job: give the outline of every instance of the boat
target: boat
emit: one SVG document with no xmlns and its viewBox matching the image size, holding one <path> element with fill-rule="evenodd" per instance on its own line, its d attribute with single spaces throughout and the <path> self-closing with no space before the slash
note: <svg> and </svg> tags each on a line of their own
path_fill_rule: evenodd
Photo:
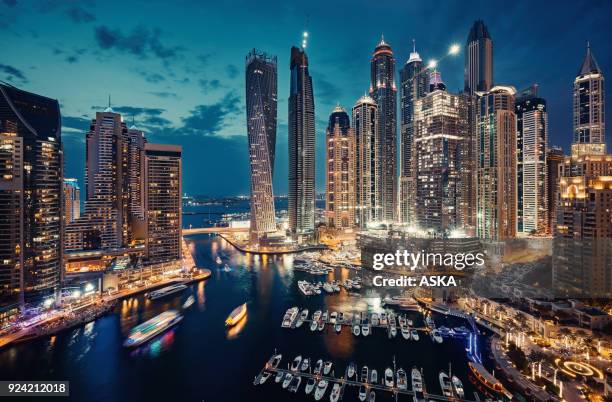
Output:
<svg viewBox="0 0 612 402">
<path fill-rule="evenodd" d="M 370 333 L 370 326 L 368 318 L 365 318 L 363 322 L 361 331 L 363 336 L 368 336 Z"/>
<path fill-rule="evenodd" d="M 316 382 L 315 378 L 310 378 L 307 383 L 305 387 L 305 392 L 308 396 L 311 393 L 314 388 L 316 384 Z"/>
<path fill-rule="evenodd" d="M 437 343 L 442 343 L 443 341 L 443 339 L 437 329 L 433 329 L 431 333 L 432 340 L 433 340 Z"/>
<path fill-rule="evenodd" d="M 407 319 L 406 322 L 408 326 L 413 326 L 413 321 L 411 319 Z"/>
<path fill-rule="evenodd" d="M 361 385 L 359 389 L 359 391 L 358 396 L 360 401 L 364 402 L 366 399 L 367 395 L 367 391 L 364 385 Z"/>
<path fill-rule="evenodd" d="M 378 380 L 377 375 L 377 371 L 376 369 L 372 369 L 370 375 L 370 381 L 368 381 L 372 384 L 377 384 Z"/>
<path fill-rule="evenodd" d="M 279 371 L 276 376 L 275 379 L 275 383 L 280 383 L 284 376 L 284 372 L 280 371 Z"/>
<path fill-rule="evenodd" d="M 367 383 L 368 382 L 368 378 L 369 370 L 367 366 L 364 366 L 361 371 L 361 382 Z"/>
<path fill-rule="evenodd" d="M 395 386 L 394 385 L 393 376 L 393 372 L 391 368 L 387 367 L 384 374 L 385 374 L 384 382 L 386 386 L 391 387 Z"/>
<path fill-rule="evenodd" d="M 224 269 L 223 267 L 224 272 L 230 272 L 231 270 L 230 266 L 228 264 L 224 264 Z"/>
<path fill-rule="evenodd" d="M 423 392 L 423 388 L 422 377 L 420 371 L 415 367 L 413 367 L 411 373 L 412 385 L 412 389 L 414 393 L 421 393 Z"/>
<path fill-rule="evenodd" d="M 299 311 L 300 310 L 296 307 L 291 307 L 293 308 L 288 309 L 285 314 L 282 322 L 281 327 L 286 328 L 290 328 L 293 323 L 298 315 Z"/>
<path fill-rule="evenodd" d="M 453 388 L 459 399 L 463 399 L 465 394 L 461 380 L 457 377 L 453 375 L 451 381 L 452 379 L 452 381 Z"/>
<path fill-rule="evenodd" d="M 297 328 L 301 327 L 304 322 L 308 317 L 309 311 L 308 309 L 304 309 L 300 314 L 300 315 L 297 320 L 296 323 L 295 327 Z"/>
<path fill-rule="evenodd" d="M 310 365 L 310 360 L 309 358 L 305 358 L 302 362 L 300 369 L 302 371 L 307 371 Z"/>
<path fill-rule="evenodd" d="M 332 288 L 331 284 L 326 282 L 326 283 L 323 284 L 323 289 L 328 293 L 333 293 L 334 291 L 333 286 Z"/>
<path fill-rule="evenodd" d="M 310 325 L 310 330 L 314 332 L 315 331 L 316 331 L 318 326 L 318 322 L 314 320 L 313 320 Z"/>
<path fill-rule="evenodd" d="M 184 310 L 188 308 L 195 303 L 195 299 L 193 295 L 190 295 L 185 301 L 182 306 Z"/>
<path fill-rule="evenodd" d="M 468 362 L 468 366 L 476 378 L 484 385 L 489 389 L 495 392 L 504 394 L 505 395 L 511 395 L 503 386 L 500 381 L 495 378 L 492 374 L 487 371 L 485 367 L 478 363 L 474 362 Z"/>
<path fill-rule="evenodd" d="M 392 337 L 396 337 L 397 333 L 397 328 L 394 326 L 389 328 L 391 329 L 389 330 L 391 338 Z"/>
<path fill-rule="evenodd" d="M 374 390 L 371 390 L 369 394 L 368 401 L 369 402 L 375 402 L 375 394 Z"/>
<path fill-rule="evenodd" d="M 218 265 L 222 264 L 222 260 L 221 260 L 220 256 L 217 256 L 215 260 L 215 261 Z"/>
<path fill-rule="evenodd" d="M 324 375 L 328 375 L 331 371 L 333 364 L 331 361 L 326 361 L 324 364 L 323 373 Z"/>
<path fill-rule="evenodd" d="M 355 370 L 356 368 L 354 363 L 352 362 L 350 362 L 347 368 L 347 376 L 348 378 L 352 378 L 355 374 Z"/>
<path fill-rule="evenodd" d="M 134 327 L 130 332 L 123 344 L 126 347 L 135 347 L 144 343 L 179 323 L 183 317 L 176 310 L 168 310 L 156 316 L 145 322 Z"/>
<path fill-rule="evenodd" d="M 296 375 L 292 380 L 289 385 L 288 389 L 290 392 L 297 393 L 299 387 L 301 383 L 301 377 Z"/>
<path fill-rule="evenodd" d="M 418 341 L 419 339 L 419 335 L 417 330 L 416 329 L 412 329 L 411 332 L 411 336 L 414 341 Z"/>
<path fill-rule="evenodd" d="M 337 323 L 342 324 L 344 321 L 344 314 L 345 313 L 342 312 L 338 313 L 337 322 Z"/>
<path fill-rule="evenodd" d="M 318 324 L 318 328 L 316 328 L 320 331 L 324 331 L 323 330 L 325 326 L 325 321 L 321 320 L 320 320 Z"/>
<path fill-rule="evenodd" d="M 355 336 L 359 336 L 361 332 L 361 330 L 360 325 L 357 324 L 353 326 L 353 333 Z"/>
<path fill-rule="evenodd" d="M 282 354 L 274 354 L 269 360 L 266 366 L 266 368 L 277 368 L 282 358 Z"/>
<path fill-rule="evenodd" d="M 379 317 L 377 313 L 373 313 L 371 316 L 371 321 L 373 326 L 378 326 L 379 324 Z"/>
<path fill-rule="evenodd" d="M 188 287 L 183 284 L 175 284 L 163 288 L 158 290 L 153 291 L 147 294 L 147 297 L 151 300 L 155 300 L 175 293 L 184 291 Z"/>
<path fill-rule="evenodd" d="M 452 398 L 453 396 L 453 391 L 452 386 L 447 373 L 443 371 L 440 371 L 439 376 L 439 381 L 442 392 L 444 396 L 448 398 Z"/>
<path fill-rule="evenodd" d="M 325 380 L 321 380 L 317 385 L 314 397 L 316 401 L 321 400 L 325 393 L 328 386 L 328 382 Z"/>
<path fill-rule="evenodd" d="M 262 373 L 262 375 L 259 382 L 260 385 L 265 383 L 271 375 L 271 373 L 266 371 L 267 372 Z"/>
<path fill-rule="evenodd" d="M 316 310 L 312 317 L 312 320 L 316 322 L 317 321 L 321 318 L 322 312 L 321 310 Z"/>
<path fill-rule="evenodd" d="M 289 373 L 287 373 L 284 378 L 282 385 L 282 388 L 285 389 L 287 388 L 293 379 L 293 374 Z"/>
<path fill-rule="evenodd" d="M 401 332 L 402 336 L 405 340 L 409 340 L 411 337 L 411 335 L 410 330 L 408 326 L 402 326 L 401 328 Z"/>
<path fill-rule="evenodd" d="M 405 371 L 403 368 L 399 368 L 401 369 L 398 369 L 396 375 L 397 385 L 398 389 L 403 390 L 407 390 L 407 376 Z"/>
<path fill-rule="evenodd" d="M 334 327 L 335 331 L 338 333 L 340 333 L 342 328 L 341 324 L 337 323 Z"/>
<path fill-rule="evenodd" d="M 321 317 L 321 321 L 326 322 L 328 321 L 328 317 L 329 317 L 327 309 L 322 315 Z"/>
<path fill-rule="evenodd" d="M 340 385 L 339 383 L 335 383 L 330 394 L 330 401 L 333 402 L 337 402 L 339 398 L 340 394 Z"/>
<path fill-rule="evenodd" d="M 329 323 L 333 325 L 335 325 L 337 321 L 337 319 L 338 313 L 335 311 L 330 314 Z"/>
<path fill-rule="evenodd" d="M 427 315 L 425 319 L 427 326 L 431 327 L 435 327 L 435 323 L 433 319 L 432 319 L 430 315 Z"/>
<path fill-rule="evenodd" d="M 382 312 L 380 316 L 380 325 L 385 326 L 389 325 L 388 324 L 387 314 L 386 312 Z"/>
<path fill-rule="evenodd" d="M 230 314 L 225 321 L 225 326 L 230 327 L 231 327 L 237 324 L 246 316 L 247 310 L 247 305 L 248 304 L 244 303 L 243 304 L 235 308 Z"/>
<path fill-rule="evenodd" d="M 293 362 L 291 365 L 291 371 L 298 371 L 299 368 L 302 360 L 302 356 L 300 355 L 299 355 L 295 357 Z"/>
<path fill-rule="evenodd" d="M 312 285 L 309 282 L 305 281 L 298 281 L 298 289 L 306 296 L 310 296 L 314 294 L 314 289 Z"/>
<path fill-rule="evenodd" d="M 317 375 L 321 374 L 321 372 L 323 365 L 323 360 L 321 359 L 319 359 L 315 364 L 313 371 L 314 374 Z"/>
</svg>

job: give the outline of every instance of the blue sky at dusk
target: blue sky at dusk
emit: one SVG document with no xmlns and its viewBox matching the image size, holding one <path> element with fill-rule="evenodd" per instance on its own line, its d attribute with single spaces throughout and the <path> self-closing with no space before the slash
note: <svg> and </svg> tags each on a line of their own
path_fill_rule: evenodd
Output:
<svg viewBox="0 0 612 402">
<path fill-rule="evenodd" d="M 193 194 L 224 195 L 249 194 L 244 95 L 244 59 L 253 46 L 278 57 L 278 122 L 274 192 L 283 195 L 287 188 L 287 102 L 289 86 L 289 47 L 300 42 L 303 29 L 311 33 L 307 49 L 313 78 L 317 127 L 317 189 L 324 190 L 323 141 L 327 118 L 337 102 L 348 110 L 369 87 L 369 64 L 372 51 L 382 33 L 395 52 L 398 69 L 406 62 L 414 37 L 420 54 L 426 60 L 444 55 L 452 42 L 462 44 L 462 54 L 444 59 L 438 67 L 450 91 L 459 91 L 463 86 L 463 46 L 472 22 L 483 18 L 494 42 L 494 81 L 522 88 L 538 82 L 541 96 L 548 100 L 550 143 L 570 147 L 572 123 L 571 95 L 573 80 L 584 56 L 586 41 L 590 39 L 594 55 L 605 74 L 612 71 L 612 54 L 610 50 L 612 1 L 514 1 L 320 1 L 226 1 L 0 0 L 0 78 L 18 87 L 60 100 L 62 107 L 66 176 L 77 177 L 83 185 L 85 132 L 96 111 L 105 107 L 110 93 L 113 108 L 145 131 L 150 142 L 182 144 L 184 151 L 184 191 Z"/>
</svg>

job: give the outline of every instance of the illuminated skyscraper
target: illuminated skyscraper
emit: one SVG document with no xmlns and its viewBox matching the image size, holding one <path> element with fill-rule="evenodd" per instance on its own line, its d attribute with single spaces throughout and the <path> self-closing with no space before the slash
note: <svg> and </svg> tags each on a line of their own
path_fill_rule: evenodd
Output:
<svg viewBox="0 0 612 402">
<path fill-rule="evenodd" d="M 7 84 L 0 84 L 0 280 L 0 323 L 15 316 L 20 304 L 33 305 L 54 301 L 59 290 L 62 271 L 62 189 L 63 179 L 62 164 L 61 119 L 58 101 L 20 90 Z"/>
<path fill-rule="evenodd" d="M 376 204 L 377 200 L 376 196 L 377 192 L 376 170 L 380 167 L 377 160 L 381 157 L 376 143 L 378 124 L 378 109 L 376 103 L 370 96 L 364 95 L 355 103 L 352 110 L 353 118 L 353 128 L 355 135 L 355 178 L 356 220 L 357 226 L 363 229 L 367 227 L 368 223 L 380 220 L 381 206 Z"/>
<path fill-rule="evenodd" d="M 415 223 L 415 214 L 416 178 L 414 174 L 416 161 L 413 156 L 414 118 L 414 104 L 416 100 L 425 96 L 429 91 L 429 74 L 425 68 L 413 41 L 413 49 L 408 60 L 400 72 L 400 191 L 399 205 L 400 209 L 399 222 L 410 225 Z"/>
<path fill-rule="evenodd" d="M 128 136 L 129 144 L 128 149 L 129 167 L 128 172 L 129 204 L 130 220 L 133 225 L 135 220 L 144 221 L 144 194 L 142 188 L 142 181 L 141 177 L 142 171 L 143 156 L 146 140 L 145 136 L 143 131 L 138 129 L 134 124 L 128 130 Z"/>
<path fill-rule="evenodd" d="M 288 202 L 289 228 L 292 234 L 302 237 L 312 235 L 314 231 L 315 191 L 315 124 L 314 99 L 312 79 L 309 73 L 308 57 L 303 49 L 292 46 L 290 64 L 290 94 L 288 102 L 288 121 L 289 129 L 288 138 L 289 160 L 288 182 L 289 186 Z"/>
<path fill-rule="evenodd" d="M 63 181 L 63 189 L 64 211 L 64 220 L 66 225 L 72 222 L 80 217 L 80 189 L 78 185 L 77 179 L 71 178 L 65 178 Z"/>
<path fill-rule="evenodd" d="M 464 91 L 472 96 L 476 92 L 482 92 L 490 90 L 493 85 L 493 45 L 491 37 L 486 26 L 482 20 L 476 20 L 469 33 L 466 44 L 465 55 L 465 62 L 464 79 L 465 77 Z"/>
<path fill-rule="evenodd" d="M 572 154 L 577 156 L 588 154 L 605 154 L 606 150 L 605 137 L 605 107 L 604 76 L 593 55 L 589 44 L 587 44 L 587 51 L 577 76 L 574 81 L 573 100 L 573 134 Z"/>
<path fill-rule="evenodd" d="M 515 88 L 507 86 L 495 86 L 489 92 L 478 93 L 477 116 L 476 126 L 477 132 L 477 179 L 478 183 L 477 202 L 477 235 L 482 239 L 493 242 L 502 241 L 515 237 L 516 233 L 517 180 L 516 171 L 517 160 L 516 155 L 516 118 L 514 102 Z"/>
<path fill-rule="evenodd" d="M 396 94 L 397 90 L 395 82 L 395 61 L 391 47 L 385 42 L 383 36 L 375 49 L 371 61 L 371 73 L 370 94 L 378 105 L 379 119 L 378 131 L 376 143 L 379 148 L 380 157 L 377 161 L 379 166 L 376 170 L 376 180 L 380 183 L 376 188 L 377 205 L 381 205 L 381 212 L 380 221 L 391 223 L 395 220 L 397 213 L 396 209 L 397 203 L 397 143 L 396 111 L 397 105 Z"/>
<path fill-rule="evenodd" d="M 557 207 L 559 176 L 558 174 L 559 166 L 564 160 L 564 156 L 562 148 L 558 147 L 549 147 L 546 158 L 547 176 L 547 203 L 548 207 L 547 216 L 547 234 L 552 234 L 554 231 L 554 227 L 556 223 L 556 211 Z"/>
<path fill-rule="evenodd" d="M 275 150 L 277 115 L 277 62 L 276 57 L 270 57 L 253 49 L 246 57 L 246 90 L 247 124 L 251 179 L 251 216 L 250 235 L 252 243 L 258 243 L 265 234 L 276 231 L 273 190 L 272 184 Z"/>
<path fill-rule="evenodd" d="M 524 91 L 516 98 L 515 109 L 517 121 L 517 229 L 518 233 L 545 233 L 547 229 L 548 204 L 547 189 L 547 174 L 546 157 L 548 137 L 548 119 L 545 100 L 537 96 L 537 85 Z"/>
<path fill-rule="evenodd" d="M 354 227 L 355 223 L 355 136 L 350 124 L 350 119 L 344 108 L 337 106 L 332 112 L 326 132 L 326 220 L 327 226 L 345 229 Z"/>
</svg>

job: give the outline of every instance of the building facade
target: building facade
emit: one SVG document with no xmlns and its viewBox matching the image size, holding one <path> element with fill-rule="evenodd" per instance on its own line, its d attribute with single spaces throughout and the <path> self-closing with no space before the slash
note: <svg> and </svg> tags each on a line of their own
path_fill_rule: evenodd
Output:
<svg viewBox="0 0 612 402">
<path fill-rule="evenodd" d="M 367 228 L 368 224 L 380 220 L 381 206 L 376 203 L 380 200 L 375 196 L 378 192 L 376 187 L 379 183 L 376 179 L 379 166 L 378 161 L 380 156 L 377 144 L 378 116 L 378 108 L 375 101 L 369 96 L 363 95 L 355 104 L 352 109 L 353 123 L 353 129 L 355 136 L 355 201 L 356 205 L 355 216 L 356 225 L 362 229 Z"/>
<path fill-rule="evenodd" d="M 489 91 L 478 94 L 476 125 L 477 137 L 477 236 L 485 241 L 494 242 L 507 240 L 516 236 L 517 181 L 516 170 L 516 137 L 515 88 L 507 86 L 495 86 Z"/>
<path fill-rule="evenodd" d="M 482 20 L 476 20 L 469 33 L 465 49 L 464 92 L 472 95 L 476 92 L 485 92 L 490 90 L 493 86 L 493 42 L 486 26 Z"/>
<path fill-rule="evenodd" d="M 548 148 L 546 157 L 547 177 L 547 203 L 548 207 L 547 216 L 547 234 L 553 234 L 556 221 L 556 212 L 558 200 L 559 166 L 564 160 L 564 156 L 562 148 L 553 146 Z"/>
<path fill-rule="evenodd" d="M 377 192 L 377 204 L 381 206 L 380 222 L 390 223 L 394 222 L 397 215 L 397 132 L 396 122 L 397 106 L 397 89 L 395 81 L 395 59 L 391 48 L 382 37 L 374 51 L 371 61 L 370 95 L 375 101 L 378 106 L 379 117 L 377 138 L 376 140 L 380 157 L 377 161 L 379 165 L 376 171 L 377 176 L 374 178 L 380 183 L 376 186 Z"/>
<path fill-rule="evenodd" d="M 43 302 L 48 306 L 56 300 L 61 284 L 63 251 L 62 246 L 63 206 L 62 202 L 63 162 L 59 101 L 21 90 L 6 84 L 0 84 L 0 184 L 0 325 L 15 316 L 20 306 L 38 305 Z"/>
<path fill-rule="evenodd" d="M 413 156 L 414 118 L 414 105 L 415 101 L 425 96 L 429 91 L 429 75 L 413 42 L 413 49 L 408 60 L 400 72 L 400 168 L 399 197 L 399 221 L 404 224 L 412 226 L 415 222 L 415 208 L 414 210 L 416 192 L 415 161 Z"/>
<path fill-rule="evenodd" d="M 64 178 L 63 183 L 63 193 L 64 215 L 64 224 L 67 225 L 80 217 L 80 190 L 77 179 L 73 178 Z"/>
<path fill-rule="evenodd" d="M 545 100 L 537 96 L 537 86 L 529 90 L 524 91 L 516 98 L 515 107 L 517 125 L 517 232 L 527 234 L 544 234 L 547 230 L 548 204 L 547 187 L 547 177 L 548 173 L 546 161 L 548 138 L 548 118 Z"/>
<path fill-rule="evenodd" d="M 341 229 L 349 229 L 355 227 L 355 136 L 350 124 L 350 119 L 344 108 L 337 106 L 331 113 L 326 133 L 326 223 L 330 227 Z"/>
<path fill-rule="evenodd" d="M 254 50 L 247 55 L 246 62 L 246 97 L 247 127 L 250 165 L 251 209 L 250 240 L 253 244 L 257 244 L 267 234 L 276 231 L 273 189 L 272 185 L 276 139 L 277 111 L 277 59 Z"/>
<path fill-rule="evenodd" d="M 315 194 L 315 124 L 314 97 L 312 79 L 309 73 L 308 57 L 303 49 L 292 46 L 290 64 L 290 94 L 288 102 L 288 119 L 289 131 L 288 135 L 289 161 L 289 169 L 288 173 L 289 183 L 288 200 L 289 228 L 292 235 L 299 237 L 306 238 L 314 234 Z"/>
</svg>

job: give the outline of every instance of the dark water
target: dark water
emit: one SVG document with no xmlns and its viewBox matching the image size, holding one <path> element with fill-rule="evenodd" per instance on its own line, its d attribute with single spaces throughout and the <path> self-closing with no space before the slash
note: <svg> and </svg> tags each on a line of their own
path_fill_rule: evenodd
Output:
<svg viewBox="0 0 612 402">
<path fill-rule="evenodd" d="M 314 399 L 304 395 L 305 379 L 296 395 L 288 393 L 270 378 L 264 386 L 252 386 L 252 380 L 276 348 L 283 356 L 282 366 L 299 354 L 316 359 L 332 360 L 339 377 L 350 360 L 378 370 L 379 378 L 395 356 L 397 363 L 408 371 L 412 366 L 423 367 L 428 391 L 439 393 L 438 372 L 452 363 L 452 371 L 463 380 L 467 396 L 472 399 L 473 386 L 469 383 L 465 345 L 461 340 L 446 340 L 442 345 L 434 345 L 428 336 L 422 336 L 419 342 L 405 341 L 399 333 L 396 339 L 389 339 L 381 329 L 375 329 L 369 337 L 354 338 L 346 328 L 338 335 L 329 327 L 325 333 L 312 332 L 304 326 L 296 330 L 281 329 L 280 324 L 285 310 L 294 305 L 309 308 L 312 314 L 317 308 L 341 311 L 379 310 L 379 299 L 350 297 L 344 291 L 336 295 L 321 295 L 306 299 L 297 288 L 297 279 L 313 279 L 310 275 L 292 270 L 293 256 L 274 258 L 246 256 L 236 252 L 225 241 L 205 235 L 190 238 L 198 265 L 213 268 L 213 276 L 206 281 L 194 284 L 189 290 L 197 300 L 184 314 L 184 320 L 178 327 L 135 352 L 126 351 L 121 345 L 126 333 L 135 325 L 169 308 L 180 309 L 188 293 L 153 301 L 140 296 L 120 302 L 114 312 L 84 327 L 65 332 L 55 337 L 13 347 L 0 352 L 0 380 L 70 380 L 71 400 L 82 401 L 301 401 Z M 224 328 L 224 321 L 231 310 L 245 301 L 249 303 L 247 319 L 229 332 Z M 218 254 L 234 268 L 228 274 L 218 269 L 213 259 Z M 344 401 L 357 400 L 357 389 L 347 388 Z M 353 274 L 345 270 L 340 270 L 327 278 L 344 279 Z M 376 400 L 392 400 L 390 394 L 378 392 Z M 422 318 L 413 312 L 414 325 L 422 325 Z M 438 325 L 444 325 L 445 317 L 435 317 Z M 329 401 L 330 386 L 323 400 Z M 463 324 L 449 321 L 446 325 Z M 412 400 L 403 395 L 399 400 Z"/>
</svg>

